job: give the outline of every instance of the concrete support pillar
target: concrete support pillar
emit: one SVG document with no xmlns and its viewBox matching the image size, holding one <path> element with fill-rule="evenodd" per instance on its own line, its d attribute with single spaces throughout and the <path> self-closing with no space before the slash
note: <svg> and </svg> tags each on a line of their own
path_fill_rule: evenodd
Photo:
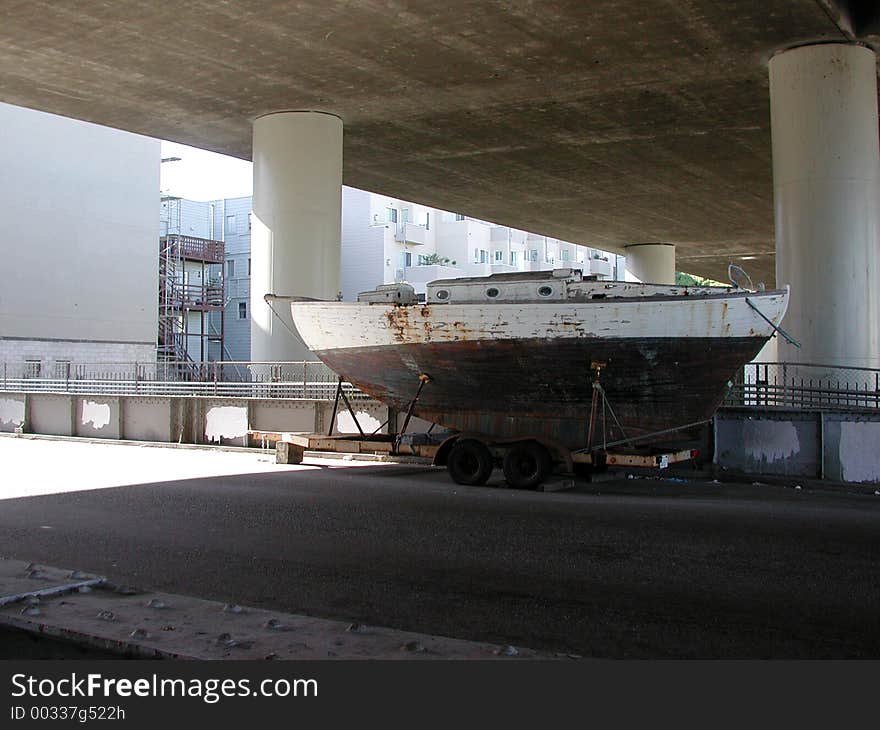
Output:
<svg viewBox="0 0 880 730">
<path fill-rule="evenodd" d="M 334 299 L 338 294 L 341 241 L 342 127 L 341 118 L 321 112 L 281 112 L 260 117 L 254 122 L 253 137 L 254 186 L 251 237 L 251 359 L 257 361 L 276 361 L 314 359 L 302 343 L 287 328 L 293 329 L 288 304 L 274 301 L 273 308 L 286 321 L 286 328 L 263 300 L 266 293 Z"/>
<path fill-rule="evenodd" d="M 626 270 L 638 280 L 645 283 L 664 284 L 675 284 L 675 244 L 664 243 L 642 243 L 625 246 L 626 256 Z"/>
<path fill-rule="evenodd" d="M 880 367 L 880 245 L 878 217 L 880 202 L 880 160 L 875 52 L 863 46 L 839 44 L 824 44 L 793 48 L 775 55 L 769 63 L 775 216 L 777 286 L 792 284 L 792 296 L 783 326 L 803 343 L 800 351 L 782 340 L 777 343 L 779 360 L 845 366 Z"/>
</svg>

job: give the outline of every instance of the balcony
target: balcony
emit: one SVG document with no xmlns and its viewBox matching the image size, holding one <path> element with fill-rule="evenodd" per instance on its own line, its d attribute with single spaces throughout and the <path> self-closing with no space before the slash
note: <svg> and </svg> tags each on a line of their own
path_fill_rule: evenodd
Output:
<svg viewBox="0 0 880 730">
<path fill-rule="evenodd" d="M 612 264 L 610 260 L 606 260 L 594 258 L 588 259 L 589 265 L 589 272 L 584 272 L 601 276 L 611 277 L 613 272 Z"/>
<path fill-rule="evenodd" d="M 169 247 L 170 257 L 183 260 L 198 261 L 203 261 L 207 263 L 224 263 L 224 242 L 222 241 L 175 234 L 162 237 L 162 245 Z"/>
<path fill-rule="evenodd" d="M 425 226 L 407 222 L 397 224 L 395 234 L 395 240 L 404 244 L 421 245 L 425 245 L 427 238 L 427 229 Z"/>
<path fill-rule="evenodd" d="M 207 311 L 213 309 L 221 309 L 224 305 L 224 288 L 222 284 L 197 285 L 168 282 L 160 293 L 160 306 L 170 310 L 198 310 Z"/>
</svg>

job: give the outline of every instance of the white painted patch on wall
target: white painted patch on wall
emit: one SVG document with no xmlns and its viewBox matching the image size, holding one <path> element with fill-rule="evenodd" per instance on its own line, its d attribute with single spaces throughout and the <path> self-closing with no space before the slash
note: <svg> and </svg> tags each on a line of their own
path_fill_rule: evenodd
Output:
<svg viewBox="0 0 880 730">
<path fill-rule="evenodd" d="M 771 463 L 788 458 L 800 452 L 800 445 L 797 430 L 794 424 L 789 422 L 756 420 L 746 422 L 743 433 L 744 449 L 747 456 L 755 461 Z"/>
<path fill-rule="evenodd" d="M 230 439 L 246 437 L 248 429 L 248 423 L 247 408 L 238 406 L 219 406 L 209 409 L 206 415 L 205 436 L 208 441 L 220 443 L 222 439 Z"/>
<path fill-rule="evenodd" d="M 871 482 L 880 481 L 880 454 L 877 449 L 880 444 L 880 422 L 840 422 L 839 457 L 843 479 L 847 482 Z"/>
<path fill-rule="evenodd" d="M 357 427 L 349 412 L 345 411 L 338 414 L 336 421 L 336 431 L 342 433 L 358 433 Z M 369 434 L 376 430 L 382 423 L 367 412 L 359 411 L 356 412 L 357 420 L 365 434 Z"/>
<path fill-rule="evenodd" d="M 100 430 L 110 423 L 110 418 L 111 412 L 109 404 L 91 401 L 83 399 L 82 406 L 81 422 L 83 426 L 91 424 L 95 430 Z"/>
<path fill-rule="evenodd" d="M 9 399 L 0 399 L 0 423 L 7 424 L 11 424 L 15 426 L 19 426 L 24 422 L 25 414 L 25 404 L 23 400 Z"/>
</svg>

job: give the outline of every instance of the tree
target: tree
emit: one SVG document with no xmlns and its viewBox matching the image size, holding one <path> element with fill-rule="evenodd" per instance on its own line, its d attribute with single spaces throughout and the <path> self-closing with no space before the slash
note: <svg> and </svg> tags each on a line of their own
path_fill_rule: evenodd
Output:
<svg viewBox="0 0 880 730">
<path fill-rule="evenodd" d="M 725 284 L 714 280 L 682 272 L 676 272 L 675 277 L 675 284 L 679 286 L 695 286 L 699 287 L 708 286 L 729 286 L 729 284 Z"/>
<path fill-rule="evenodd" d="M 423 258 L 423 265 L 450 265 L 455 266 L 457 261 L 451 260 L 447 257 L 440 257 L 438 253 L 433 253 Z"/>
</svg>

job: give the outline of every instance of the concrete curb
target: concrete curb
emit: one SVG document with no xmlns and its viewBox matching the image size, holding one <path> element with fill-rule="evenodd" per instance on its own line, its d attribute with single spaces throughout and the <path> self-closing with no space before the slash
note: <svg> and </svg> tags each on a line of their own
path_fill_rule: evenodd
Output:
<svg viewBox="0 0 880 730">
<path fill-rule="evenodd" d="M 116 653 L 122 657 L 209 660 L 416 659 L 529 659 L 574 658 L 569 655 L 543 653 L 525 648 L 483 643 L 233 605 L 186 596 L 144 591 L 131 587 L 109 584 L 98 576 L 0 558 L 0 627 Z"/>
</svg>

